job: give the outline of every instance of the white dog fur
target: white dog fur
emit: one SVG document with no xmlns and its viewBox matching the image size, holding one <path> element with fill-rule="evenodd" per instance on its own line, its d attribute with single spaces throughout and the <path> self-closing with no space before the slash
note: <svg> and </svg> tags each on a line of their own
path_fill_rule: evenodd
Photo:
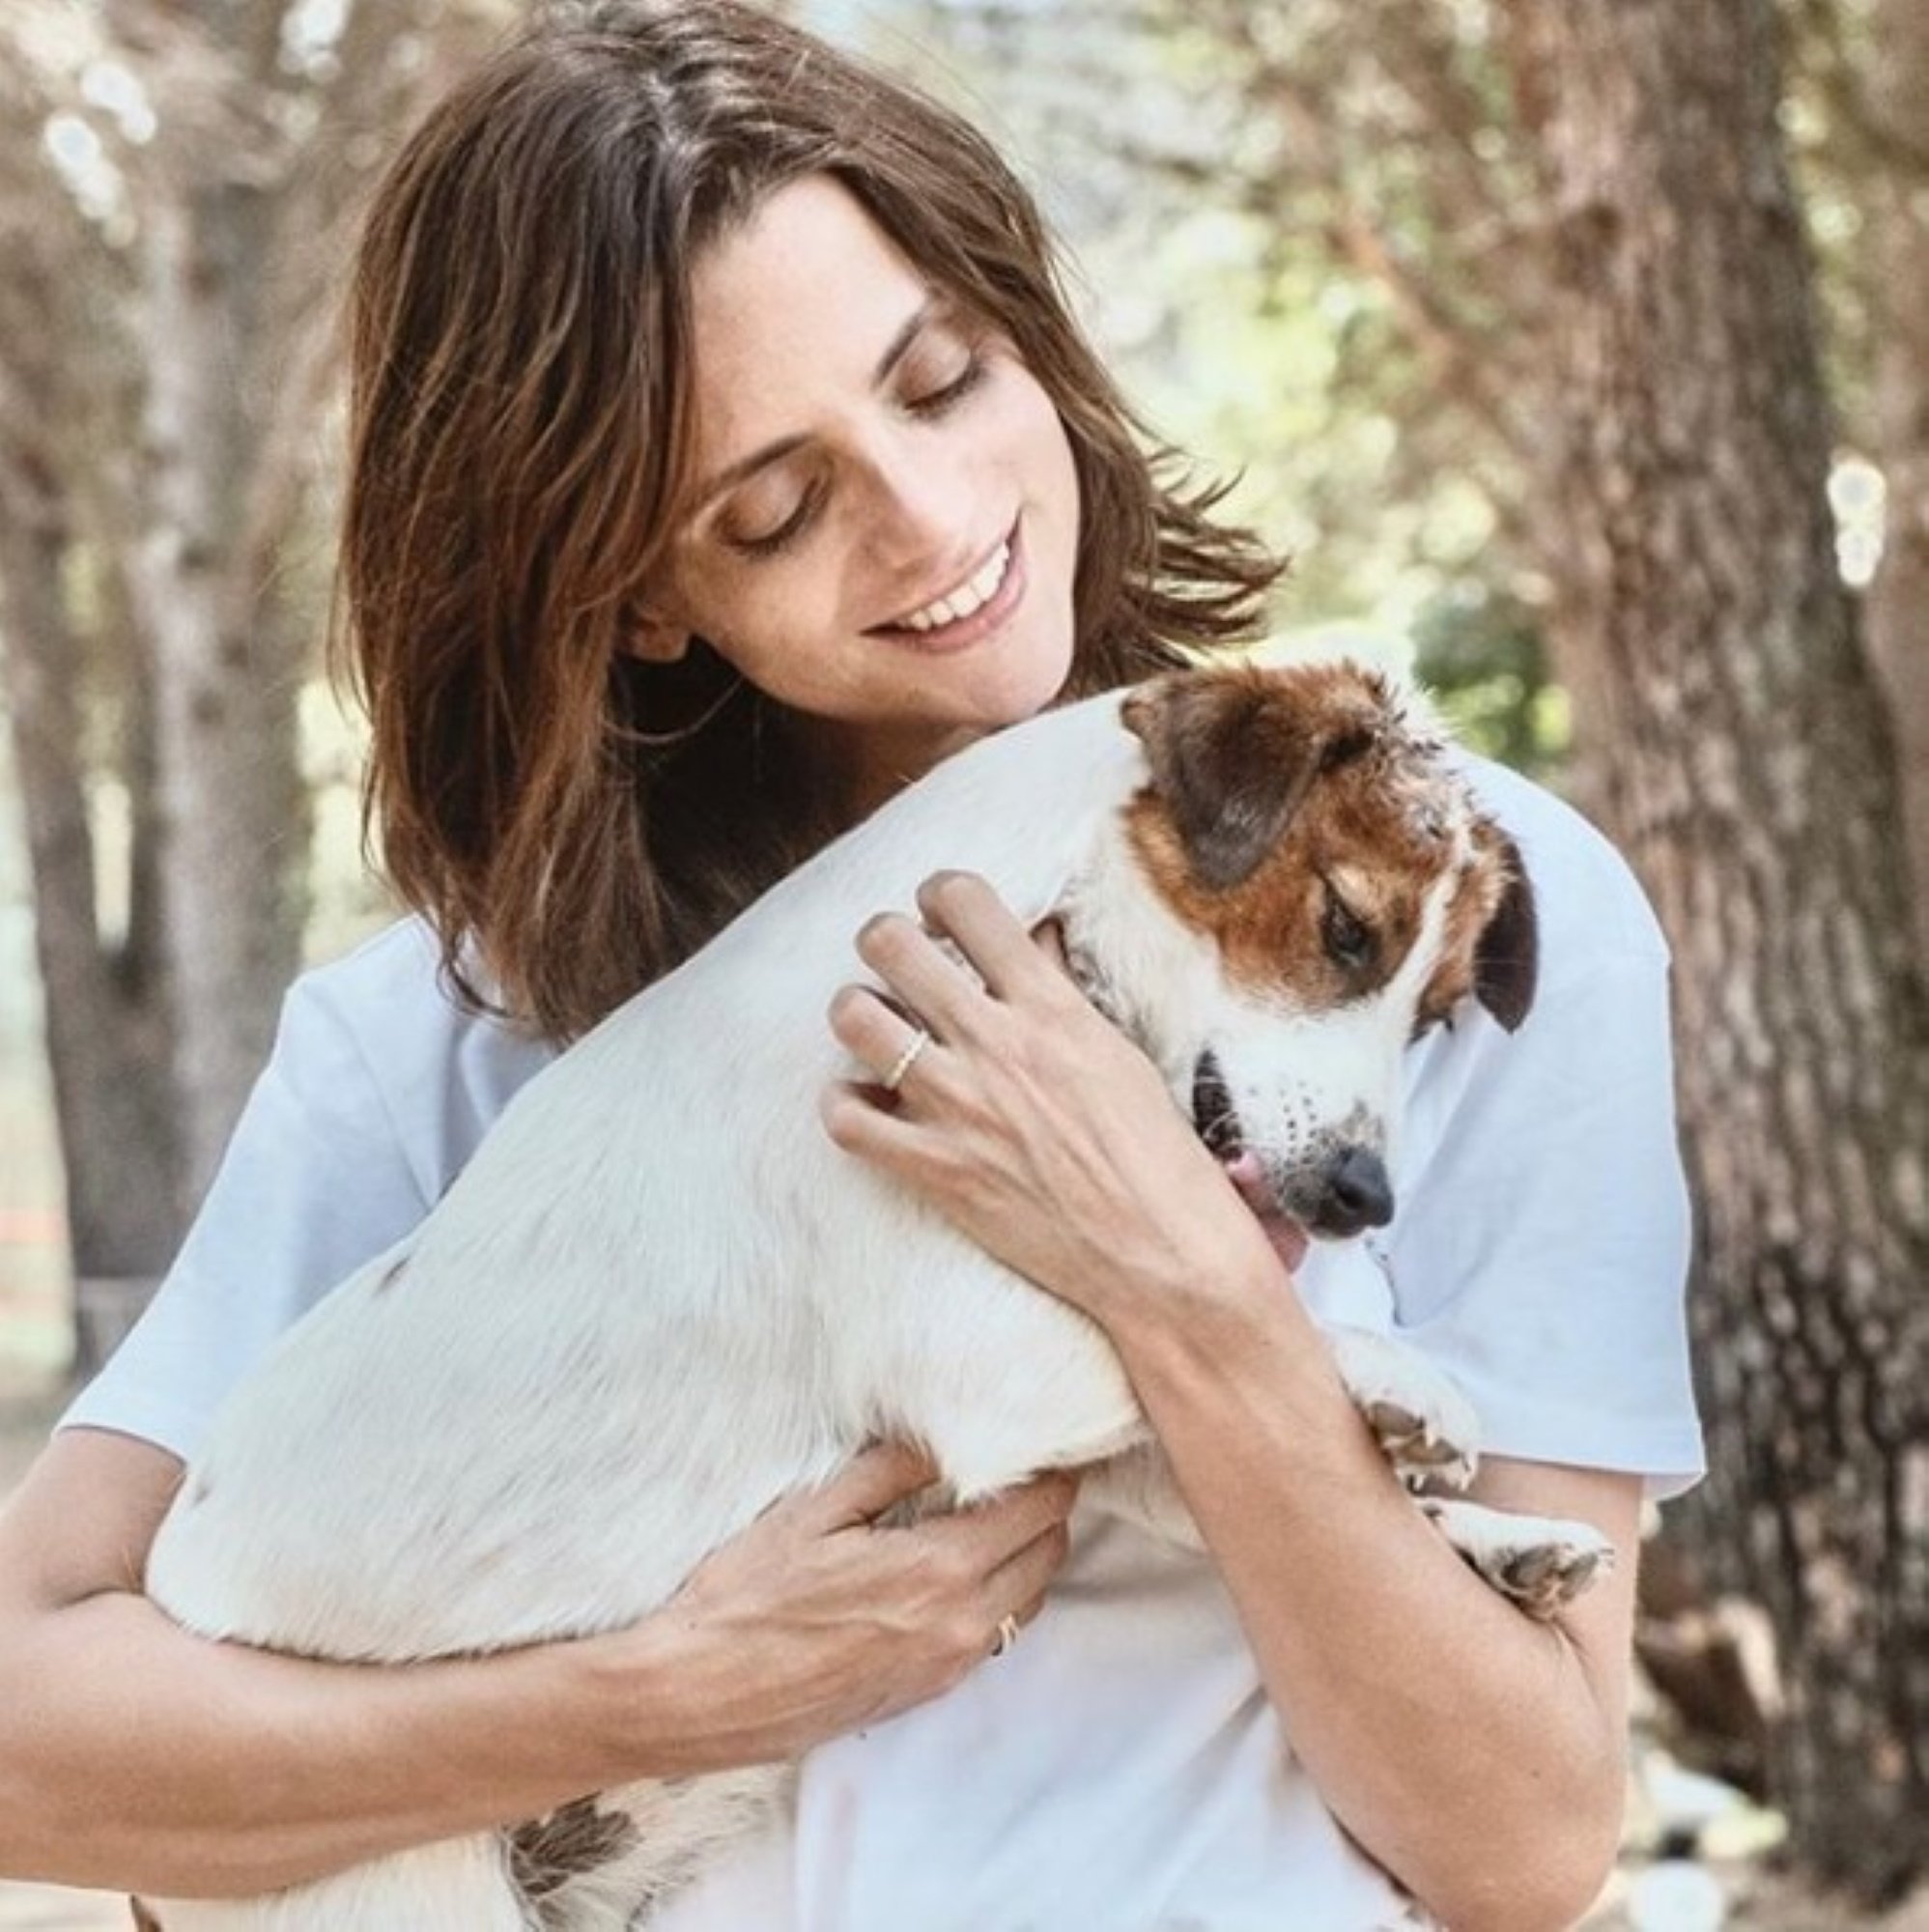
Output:
<svg viewBox="0 0 1929 1932">
<path fill-rule="evenodd" d="M 1346 1012 L 1302 1012 L 1229 980 L 1215 947 L 1152 889 L 1122 831 L 1121 809 L 1148 784 L 1147 756 L 1113 695 L 1041 717 L 956 756 L 773 892 L 683 968 L 623 1008 L 521 1093 L 448 1195 L 411 1238 L 327 1296 L 225 1406 L 154 1548 L 147 1587 L 163 1609 L 203 1634 L 325 1658 L 394 1661 L 485 1651 L 621 1626 L 664 1604 L 703 1557 L 780 1496 L 822 1482 L 874 1437 L 924 1441 L 959 1499 L 985 1495 L 1045 1467 L 1098 1463 L 1147 1439 L 1120 1364 L 1089 1321 L 996 1264 L 933 1213 L 832 1146 L 817 1124 L 820 1093 L 844 1067 L 824 1020 L 867 914 L 911 906 L 919 881 L 942 865 L 980 872 L 1027 922 L 1059 915 L 1072 954 L 1186 1104 L 1201 1051 L 1211 1046 L 1253 1146 L 1284 1154 L 1296 1131 L 1365 1119 L 1385 1142 L 1397 1128 L 1401 1054 L 1439 935 L 1450 878 L 1433 895 L 1422 938 L 1383 994 Z M 582 1932 L 630 1924 L 780 1796 L 778 1774 L 754 1772 L 605 1794 L 598 1808 L 637 1819 L 617 1856 L 530 1904 L 512 1881 L 504 1837 L 483 1834 L 387 1859 L 266 1900 L 149 1902 L 164 1932 Z M 1470 1467 L 1473 1422 L 1457 1395 L 1401 1347 L 1369 1334 L 1336 1339 L 1355 1397 L 1416 1463 Z M 1492 1574 L 1545 1543 L 1571 1588 L 1605 1552 L 1583 1527 L 1478 1520 L 1458 1531 Z M 1473 806 L 1444 776 L 1456 864 L 1464 859 Z M 1151 1505 L 1172 1534 L 1189 1533 L 1173 1507 Z"/>
</svg>

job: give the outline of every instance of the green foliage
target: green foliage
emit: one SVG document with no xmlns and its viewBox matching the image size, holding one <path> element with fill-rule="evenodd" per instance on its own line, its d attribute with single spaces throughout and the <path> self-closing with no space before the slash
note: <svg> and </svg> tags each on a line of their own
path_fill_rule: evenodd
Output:
<svg viewBox="0 0 1929 1932">
<path fill-rule="evenodd" d="M 1434 276 L 1461 326 L 1477 339 L 1500 306 L 1482 281 L 1457 275 L 1426 118 L 1375 38 L 1381 9 L 1313 0 L 1288 8 L 1175 7 L 1158 0 L 1093 6 L 1075 0 L 926 0 L 893 10 L 876 51 L 900 61 L 914 36 L 936 49 L 923 77 L 991 130 L 1029 179 L 1075 254 L 1087 324 L 1156 436 L 1191 453 L 1206 471 L 1239 478 L 1229 506 L 1293 559 L 1278 616 L 1292 627 L 1353 618 L 1381 631 L 1406 631 L 1442 599 L 1479 608 L 1507 593 L 1519 561 L 1501 537 L 1515 468 L 1416 345 L 1397 294 L 1346 239 L 1370 225 L 1397 257 Z M 1485 7 L 1469 3 L 1429 14 L 1455 102 L 1491 136 L 1457 172 L 1506 193 L 1514 163 L 1498 124 L 1502 94 L 1485 39 Z"/>
<path fill-rule="evenodd" d="M 1544 641 L 1534 614 L 1517 598 L 1467 582 L 1428 606 L 1414 626 L 1417 669 L 1461 738 L 1482 753 L 1546 782 L 1557 779 L 1569 747 L 1570 722 L 1565 696 L 1548 678 Z"/>
</svg>

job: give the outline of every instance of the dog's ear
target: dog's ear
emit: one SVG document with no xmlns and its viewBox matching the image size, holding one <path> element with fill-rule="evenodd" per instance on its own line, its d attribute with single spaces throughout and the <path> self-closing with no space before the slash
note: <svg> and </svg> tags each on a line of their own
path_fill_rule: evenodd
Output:
<svg viewBox="0 0 1929 1932">
<path fill-rule="evenodd" d="M 1124 702 L 1121 718 L 1146 747 L 1153 789 L 1166 806 L 1195 877 L 1209 890 L 1228 890 L 1244 882 L 1283 837 L 1317 778 L 1369 750 L 1374 740 L 1373 718 L 1365 710 L 1297 704 L 1265 673 L 1196 671 L 1162 677 L 1136 690 Z"/>
<path fill-rule="evenodd" d="M 1508 1033 L 1517 1031 L 1531 1010 L 1538 981 L 1538 924 L 1533 889 L 1517 844 L 1497 828 L 1490 833 L 1490 841 L 1505 868 L 1506 880 L 1502 895 L 1476 944 L 1474 990 L 1477 999 Z"/>
</svg>

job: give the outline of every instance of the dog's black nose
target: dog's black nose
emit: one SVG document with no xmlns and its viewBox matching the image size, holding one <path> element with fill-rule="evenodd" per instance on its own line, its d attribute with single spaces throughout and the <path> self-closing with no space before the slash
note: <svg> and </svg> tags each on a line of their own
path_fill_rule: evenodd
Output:
<svg viewBox="0 0 1929 1932">
<path fill-rule="evenodd" d="M 1335 1238 L 1346 1238 L 1371 1228 L 1384 1227 L 1392 1218 L 1395 1206 L 1393 1188 L 1381 1156 L 1364 1147 L 1352 1146 L 1342 1150 L 1324 1170 L 1319 1207 L 1309 1221 L 1315 1232 Z"/>
</svg>

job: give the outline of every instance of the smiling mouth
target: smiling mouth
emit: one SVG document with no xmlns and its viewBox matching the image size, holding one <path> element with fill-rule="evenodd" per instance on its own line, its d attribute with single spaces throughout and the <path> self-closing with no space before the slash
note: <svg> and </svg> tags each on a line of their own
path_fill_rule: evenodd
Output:
<svg viewBox="0 0 1929 1932">
<path fill-rule="evenodd" d="M 1019 528 L 1016 524 L 965 580 L 943 596 L 884 624 L 873 626 L 870 634 L 923 649 L 956 648 L 974 641 L 1001 623 L 1022 597 L 1026 581 Z"/>
</svg>

